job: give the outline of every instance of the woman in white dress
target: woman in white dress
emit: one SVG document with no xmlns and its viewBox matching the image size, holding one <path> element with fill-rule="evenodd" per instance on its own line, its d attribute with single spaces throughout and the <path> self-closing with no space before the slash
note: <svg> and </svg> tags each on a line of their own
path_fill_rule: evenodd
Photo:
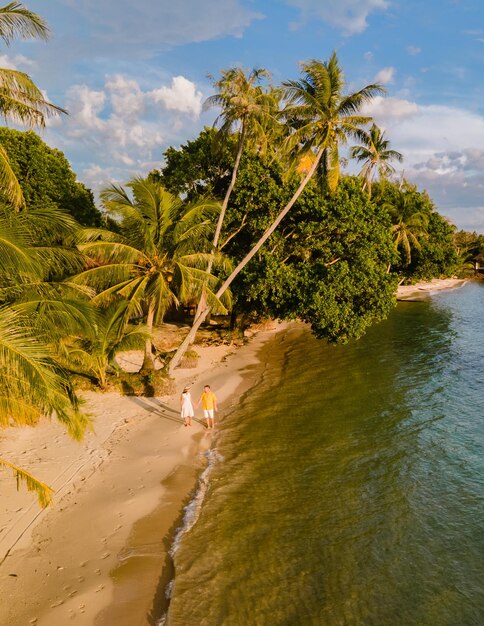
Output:
<svg viewBox="0 0 484 626">
<path fill-rule="evenodd" d="M 194 411 L 190 392 L 189 387 L 185 387 L 180 397 L 181 414 L 181 418 L 184 419 L 184 426 L 192 426 L 192 419 L 194 416 Z"/>
</svg>

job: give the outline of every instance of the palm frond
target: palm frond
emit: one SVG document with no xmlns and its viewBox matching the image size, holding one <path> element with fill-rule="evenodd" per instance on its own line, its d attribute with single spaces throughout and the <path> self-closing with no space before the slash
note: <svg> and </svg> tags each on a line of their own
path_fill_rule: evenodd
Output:
<svg viewBox="0 0 484 626">
<path fill-rule="evenodd" d="M 51 487 L 41 481 L 25 470 L 4 459 L 0 458 L 0 466 L 2 466 L 12 470 L 17 481 L 17 488 L 19 488 L 20 483 L 24 483 L 28 491 L 36 493 L 39 504 L 43 509 L 51 503 L 54 491 Z"/>
<path fill-rule="evenodd" d="M 129 263 L 114 263 L 92 268 L 78 274 L 68 279 L 67 284 L 78 285 L 85 285 L 97 291 L 103 290 L 114 284 L 130 280 L 133 272 L 133 264 Z"/>
<path fill-rule="evenodd" d="M 31 408 L 24 412 L 19 409 L 18 399 L 25 399 L 30 406 L 47 416 L 55 415 L 58 420 L 66 425 L 71 435 L 77 438 L 81 437 L 90 420 L 79 411 L 79 402 L 75 395 L 71 384 L 66 374 L 56 363 L 48 347 L 37 339 L 34 335 L 27 317 L 7 307 L 1 307 L 0 312 L 0 364 L 0 388 L 2 392 L 2 419 L 11 419 L 15 423 L 21 425 L 28 423 L 32 414 Z M 18 413 L 12 412 L 12 408 L 18 409 Z"/>
<path fill-rule="evenodd" d="M 0 145 L 0 189 L 2 193 L 15 209 L 19 210 L 25 206 L 25 201 L 21 187 L 15 174 L 11 166 L 10 161 L 4 147 Z"/>
<path fill-rule="evenodd" d="M 29 126 L 33 126 L 44 127 L 46 118 L 62 113 L 68 113 L 64 109 L 47 101 L 28 75 L 22 72 L 15 70 L 0 68 L 0 113 L 5 117 Z"/>
<path fill-rule="evenodd" d="M 37 38 L 47 40 L 49 36 L 49 29 L 47 24 L 42 17 L 26 8 L 19 2 L 13 1 L 0 9 L 0 36 L 8 46 L 15 38 L 28 39 Z"/>
</svg>

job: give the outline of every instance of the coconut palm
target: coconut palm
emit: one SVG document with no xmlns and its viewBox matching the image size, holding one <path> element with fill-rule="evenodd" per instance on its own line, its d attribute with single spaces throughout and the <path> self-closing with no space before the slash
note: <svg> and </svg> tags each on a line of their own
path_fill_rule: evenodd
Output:
<svg viewBox="0 0 484 626">
<path fill-rule="evenodd" d="M 44 416 L 54 416 L 65 425 L 73 438 L 80 439 L 89 422 L 80 410 L 78 401 L 66 372 L 59 366 L 54 345 L 56 331 L 60 331 L 59 317 L 52 316 L 55 307 L 57 312 L 64 311 L 62 329 L 66 329 L 66 312 L 70 304 L 57 297 L 57 307 L 51 306 L 48 312 L 42 309 L 46 306 L 43 298 L 48 291 L 53 289 L 44 281 L 50 271 L 57 271 L 62 264 L 63 254 L 56 255 L 56 248 L 36 244 L 43 219 L 29 221 L 27 213 L 12 212 L 3 207 L 0 212 L 0 364 L 0 427 L 34 425 Z M 36 491 L 41 505 L 45 506 L 50 500 L 52 493 L 48 487 L 23 470 L 4 459 L 0 459 L 0 465 L 12 469 L 19 480 L 24 481 L 28 489 Z M 66 217 L 66 222 L 59 224 L 55 218 L 58 211 L 48 211 L 50 219 L 43 213 L 51 233 L 65 233 L 71 218 Z M 36 301 L 28 300 L 34 294 Z"/>
<path fill-rule="evenodd" d="M 91 240 L 79 246 L 93 266 L 71 279 L 73 283 L 90 285 L 98 293 L 93 299 L 94 304 L 101 305 L 122 298 L 129 302 L 125 316 L 146 316 L 146 324 L 149 335 L 145 345 L 144 369 L 153 367 L 151 334 L 154 324 L 161 322 L 168 308 L 200 295 L 202 287 L 206 285 L 207 301 L 222 311 L 226 311 L 224 304 L 213 295 L 217 279 L 205 271 L 211 252 L 209 237 L 212 231 L 212 216 L 218 212 L 218 204 L 211 202 L 204 202 L 185 208 L 182 201 L 165 190 L 160 182 L 136 177 L 126 185 L 128 189 L 113 185 L 101 192 L 101 198 L 109 216 L 119 221 L 121 234 L 117 234 L 106 231 L 86 231 L 86 236 Z M 228 293 L 224 303 L 229 302 Z"/>
<path fill-rule="evenodd" d="M 373 124 L 369 131 L 360 128 L 356 134 L 357 139 L 364 145 L 352 147 L 350 151 L 350 157 L 355 159 L 359 162 L 363 162 L 363 167 L 360 174 L 364 180 L 363 189 L 367 189 L 369 195 L 371 198 L 371 187 L 372 181 L 376 173 L 380 175 L 380 180 L 384 180 L 395 172 L 395 168 L 389 162 L 395 160 L 402 163 L 403 158 L 402 154 L 389 148 L 390 143 L 385 134 L 377 125 Z"/>
<path fill-rule="evenodd" d="M 420 239 L 427 237 L 427 228 L 429 220 L 429 214 L 416 209 L 412 191 L 404 191 L 399 193 L 395 202 L 384 204 L 392 219 L 392 230 L 395 248 L 398 251 L 403 250 L 406 265 L 410 265 L 411 261 L 412 248 L 421 249 Z"/>
<path fill-rule="evenodd" d="M 344 79 L 335 52 L 327 62 L 313 60 L 302 65 L 303 77 L 300 81 L 288 81 L 284 83 L 283 93 L 288 103 L 284 113 L 291 131 L 286 143 L 288 151 L 294 153 L 296 163 L 306 155 L 311 155 L 312 159 L 309 167 L 292 197 L 246 256 L 230 274 L 215 295 L 219 298 L 272 234 L 286 215 L 291 209 L 316 171 L 320 163 L 324 164 L 325 173 L 329 188 L 335 190 L 339 177 L 339 144 L 346 142 L 348 136 L 354 135 L 361 126 L 368 123 L 372 119 L 356 114 L 362 105 L 370 101 L 372 97 L 383 92 L 382 87 L 376 84 L 367 86 L 359 91 L 349 95 L 343 95 Z M 197 316 L 189 333 L 178 349 L 170 363 L 171 372 L 178 366 L 185 351 L 194 340 L 196 332 L 211 310 L 207 306 Z"/>
<path fill-rule="evenodd" d="M 275 112 L 278 108 L 278 98 L 274 89 L 264 90 L 259 83 L 262 78 L 270 78 L 269 72 L 261 68 L 254 69 L 247 74 L 240 66 L 221 71 L 221 78 L 213 84 L 219 91 L 205 101 L 204 108 L 218 107 L 222 110 L 215 121 L 215 127 L 220 123 L 219 137 L 223 140 L 233 132 L 238 132 L 237 152 L 230 182 L 224 197 L 217 221 L 212 243 L 214 254 L 218 246 L 224 220 L 230 197 L 235 184 L 243 151 L 247 140 L 251 141 L 253 146 L 262 152 L 266 149 L 269 129 L 275 125 Z M 195 320 L 206 305 L 206 298 L 205 289 L 202 289 L 198 303 Z M 206 269 L 206 273 L 211 274 L 214 257 L 210 255 Z"/>
<path fill-rule="evenodd" d="M 204 108 L 219 107 L 221 111 L 214 124 L 220 124 L 220 133 L 222 138 L 234 132 L 238 132 L 238 144 L 236 157 L 229 186 L 226 192 L 218 219 L 213 239 L 213 248 L 217 248 L 224 219 L 230 196 L 235 185 L 237 174 L 246 140 L 250 139 L 263 143 L 267 135 L 267 122 L 273 116 L 275 101 L 271 93 L 263 89 L 260 84 L 261 78 L 269 78 L 269 73 L 265 70 L 260 68 L 254 69 L 247 74 L 241 67 L 235 67 L 221 72 L 221 78 L 213 84 L 219 91 L 205 101 Z"/>
<path fill-rule="evenodd" d="M 303 77 L 299 80 L 283 81 L 283 92 L 287 105 L 283 113 L 292 131 L 287 140 L 287 148 L 298 156 L 298 160 L 306 155 L 311 154 L 324 177 L 330 191 L 334 191 L 338 184 L 340 163 L 339 146 L 347 143 L 349 137 L 356 136 L 361 127 L 370 122 L 371 118 L 359 114 L 360 109 L 376 95 L 384 93 L 383 87 L 378 84 L 371 84 L 354 93 L 347 94 L 343 93 L 346 82 L 335 52 L 328 61 L 312 60 L 302 64 Z"/>
<path fill-rule="evenodd" d="M 0 361 L 3 365 L 0 369 L 0 427 L 4 428 L 13 424 L 21 426 L 33 426 L 44 416 L 53 416 L 66 426 L 70 435 L 79 441 L 88 423 L 88 419 L 82 414 L 72 386 L 65 372 L 58 364 L 50 347 L 42 342 L 33 334 L 29 317 L 3 306 L 0 310 Z M 4 459 L 0 459 L 0 465 L 11 468 L 19 479 L 25 481 L 28 489 L 36 491 L 41 505 L 45 506 L 50 500 L 51 490 L 32 476 Z"/>
<path fill-rule="evenodd" d="M 108 371 L 117 369 L 115 358 L 118 353 L 123 351 L 143 348 L 148 335 L 146 329 L 140 325 L 126 325 L 126 310 L 130 304 L 127 300 L 111 303 L 106 309 L 99 309 L 93 317 L 93 322 L 88 331 L 74 341 L 70 337 L 65 345 L 65 352 L 66 360 L 69 365 L 73 363 L 81 368 L 79 373 L 95 379 L 96 383 L 102 388 L 106 388 Z"/>
<path fill-rule="evenodd" d="M 88 422 L 79 410 L 78 402 L 66 374 L 58 365 L 49 345 L 39 340 L 29 315 L 1 305 L 0 310 L 0 397 L 0 426 L 33 424 L 43 415 L 54 415 L 67 426 L 70 433 L 79 439 Z M 0 301 L 5 302 L 7 293 L 10 302 L 15 296 L 16 287 L 22 292 L 29 282 L 39 287 L 46 277 L 42 262 L 49 258 L 55 267 L 60 267 L 62 255 L 54 253 L 45 246 L 33 252 L 32 241 L 33 232 L 25 222 L 21 224 L 3 208 L 0 214 L 0 294 Z M 16 70 L 0 68 L 0 113 L 7 119 L 33 126 L 44 126 L 47 117 L 64 111 L 46 100 L 42 93 L 27 75 Z M 0 8 L 0 36 L 8 46 L 15 38 L 27 39 L 34 38 L 47 39 L 49 32 L 45 20 L 16 1 Z M 22 190 L 12 169 L 6 151 L 0 145 L 0 195 L 17 210 L 25 206 Z M 1 458 L 0 465 L 12 469 L 18 481 L 23 481 L 29 490 L 36 491 L 40 504 L 44 507 L 50 500 L 53 491 L 26 471 Z M 55 220 L 49 227 L 55 227 Z"/>
</svg>

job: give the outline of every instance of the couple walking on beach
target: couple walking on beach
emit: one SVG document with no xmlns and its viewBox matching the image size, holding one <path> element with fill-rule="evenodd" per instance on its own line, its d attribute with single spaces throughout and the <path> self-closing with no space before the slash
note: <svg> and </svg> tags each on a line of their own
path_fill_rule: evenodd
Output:
<svg viewBox="0 0 484 626">
<path fill-rule="evenodd" d="M 215 395 L 211 390 L 210 385 L 205 385 L 204 390 L 195 406 L 197 409 L 201 401 L 204 414 L 207 424 L 207 429 L 214 429 L 214 415 L 217 408 L 217 400 Z M 184 421 L 184 426 L 191 426 L 194 415 L 194 410 L 188 385 L 183 391 L 180 398 L 181 412 L 181 416 Z"/>
</svg>

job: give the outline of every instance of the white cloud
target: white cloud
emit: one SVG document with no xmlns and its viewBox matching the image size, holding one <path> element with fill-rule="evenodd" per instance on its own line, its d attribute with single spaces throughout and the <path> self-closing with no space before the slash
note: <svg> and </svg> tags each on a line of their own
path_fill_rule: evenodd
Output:
<svg viewBox="0 0 484 626">
<path fill-rule="evenodd" d="M 417 104 L 408 100 L 399 98 L 391 97 L 386 98 L 381 96 L 377 96 L 368 104 L 362 108 L 362 113 L 385 121 L 391 120 L 397 118 L 399 119 L 415 115 L 420 110 Z"/>
<path fill-rule="evenodd" d="M 104 123 L 98 116 L 100 112 L 104 109 L 106 98 L 105 92 L 92 90 L 86 85 L 75 85 L 68 90 L 67 97 L 67 107 L 71 115 L 71 119 L 75 121 L 77 127 L 91 130 L 92 129 L 103 130 Z"/>
<path fill-rule="evenodd" d="M 410 45 L 407 47 L 407 51 L 409 55 L 414 56 L 418 55 L 421 52 L 421 48 Z"/>
<path fill-rule="evenodd" d="M 191 114 L 196 117 L 200 115 L 202 108 L 202 93 L 196 90 L 196 85 L 182 76 L 177 76 L 172 78 L 172 83 L 170 87 L 164 86 L 151 92 L 151 95 L 155 103 L 162 103 L 168 109 Z"/>
<path fill-rule="evenodd" d="M 96 45 L 100 42 L 106 44 L 125 47 L 134 45 L 138 48 L 144 49 L 211 40 L 225 36 L 240 36 L 253 20 L 262 18 L 262 15 L 248 9 L 238 0 L 183 0 L 182 2 L 162 0 L 139 0 L 135 3 L 129 0 L 63 0 L 73 10 L 89 22 Z"/>
<path fill-rule="evenodd" d="M 482 201 L 484 194 L 484 116 L 459 108 L 437 105 L 418 105 L 411 101 L 395 98 L 379 98 L 365 108 L 365 113 L 373 116 L 377 124 L 384 128 L 393 148 L 401 152 L 404 157 L 403 169 L 407 178 L 427 190 L 436 203 L 440 212 L 450 217 L 459 227 L 476 229 L 484 233 L 484 221 L 482 213 Z"/>
<path fill-rule="evenodd" d="M 395 73 L 395 67 L 385 67 L 380 70 L 375 77 L 374 82 L 385 84 L 392 83 Z"/>
<path fill-rule="evenodd" d="M 314 19 L 319 19 L 327 23 L 332 26 L 342 30 L 347 35 L 351 35 L 363 32 L 367 26 L 367 19 L 370 13 L 374 11 L 387 9 L 390 4 L 389 0 L 286 0 L 287 4 L 295 7 L 301 10 L 301 21 L 304 22 Z"/>
<path fill-rule="evenodd" d="M 374 54 L 370 51 L 366 51 L 363 56 L 364 60 L 369 62 L 373 60 L 374 56 Z"/>
<path fill-rule="evenodd" d="M 108 92 L 113 112 L 114 115 L 125 118 L 135 118 L 143 112 L 144 108 L 144 96 L 137 82 L 118 74 L 118 75 L 108 79 L 105 85 L 106 92 Z"/>
<path fill-rule="evenodd" d="M 49 126 L 47 142 L 65 151 L 77 163 L 76 168 L 81 179 L 96 192 L 110 182 L 124 182 L 134 175 L 139 174 L 145 175 L 152 169 L 160 166 L 164 149 L 172 142 L 177 142 L 199 132 L 199 117 L 203 95 L 196 85 L 182 76 L 176 76 L 166 85 L 161 85 L 153 90 L 143 90 L 138 82 L 121 74 L 106 77 L 102 89 L 93 90 L 86 85 L 75 85 L 67 91 L 67 108 L 70 114 L 54 127 Z"/>
<path fill-rule="evenodd" d="M 23 70 L 31 68 L 36 66 L 36 62 L 32 60 L 21 54 L 17 54 L 13 56 L 5 54 L 0 55 L 0 67 L 3 68 L 13 70 Z"/>
</svg>

